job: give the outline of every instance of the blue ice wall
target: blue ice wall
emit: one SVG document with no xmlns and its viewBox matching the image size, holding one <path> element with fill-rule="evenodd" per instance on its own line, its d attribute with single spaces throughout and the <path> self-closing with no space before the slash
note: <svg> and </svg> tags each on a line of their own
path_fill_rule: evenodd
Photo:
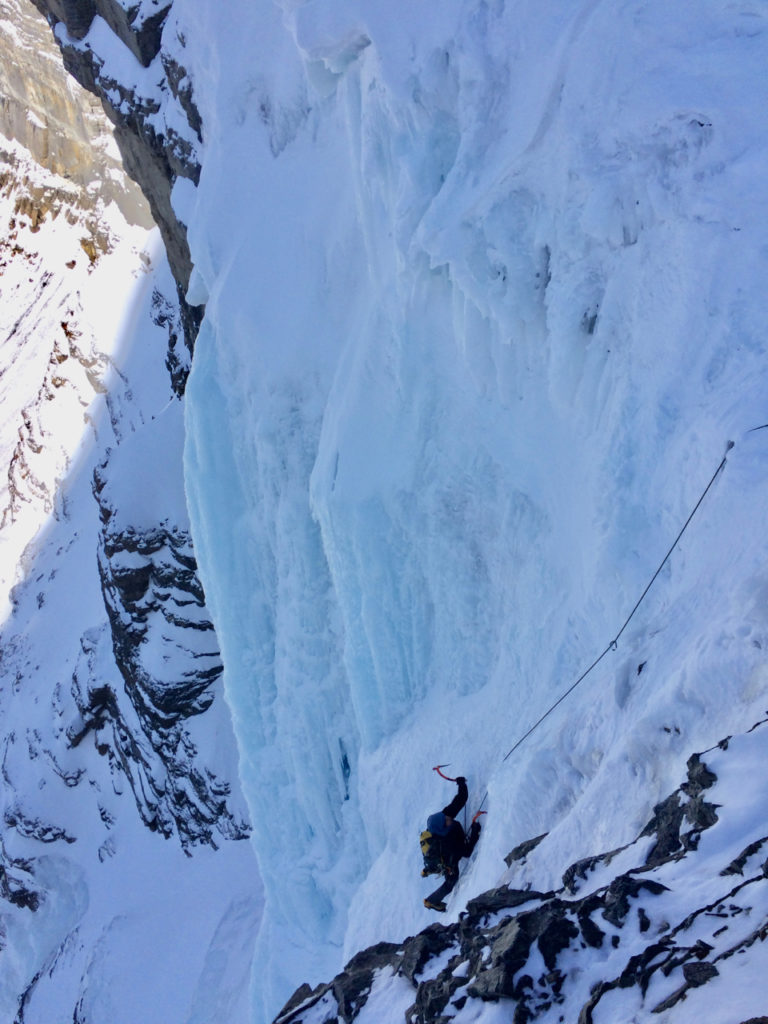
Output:
<svg viewBox="0 0 768 1024">
<path fill-rule="evenodd" d="M 751 172 L 735 157 L 745 143 L 758 167 L 766 145 L 748 117 L 736 133 L 732 116 L 761 72 L 759 51 L 744 42 L 737 73 L 718 86 L 702 77 L 696 52 L 714 38 L 733 42 L 732 12 L 714 8 L 692 36 L 686 11 L 651 2 L 635 20 L 630 10 L 583 4 L 285 4 L 262 18 L 244 5 L 234 34 L 210 22 L 197 32 L 208 131 L 198 206 L 190 231 L 199 297 L 209 300 L 187 391 L 186 480 L 199 561 L 225 660 L 225 680 L 267 893 L 257 988 L 272 1013 L 300 980 L 319 981 L 362 943 L 397 937 L 423 925 L 412 835 L 423 813 L 442 805 L 429 768 L 439 760 L 457 760 L 489 791 L 493 816 L 472 878 L 475 884 L 494 884 L 502 857 L 516 840 L 565 822 L 551 873 L 565 847 L 571 860 L 588 853 L 617 792 L 633 793 L 641 776 L 661 794 L 677 784 L 678 759 L 691 749 L 668 723 L 687 721 L 687 739 L 702 737 L 711 714 L 734 715 L 741 699 L 714 685 L 706 698 L 690 697 L 698 662 L 681 667 L 689 648 L 720 663 L 719 639 L 736 634 L 731 600 L 757 571 L 759 542 L 718 557 L 722 523 L 740 522 L 753 535 L 745 507 L 727 499 L 703 526 L 699 545 L 664 575 L 668 589 L 647 609 L 647 620 L 627 637 L 626 659 L 599 680 L 600 688 L 551 721 L 512 764 L 501 756 L 606 644 L 652 573 L 720 457 L 725 440 L 760 419 L 767 374 L 758 308 L 743 297 L 756 265 L 764 268 L 759 190 L 740 188 Z M 633 669 L 674 620 L 675 639 L 654 691 L 639 690 Z M 760 473 L 744 470 L 742 494 L 759 487 Z M 621 39 L 623 60 L 603 59 Z"/>
</svg>

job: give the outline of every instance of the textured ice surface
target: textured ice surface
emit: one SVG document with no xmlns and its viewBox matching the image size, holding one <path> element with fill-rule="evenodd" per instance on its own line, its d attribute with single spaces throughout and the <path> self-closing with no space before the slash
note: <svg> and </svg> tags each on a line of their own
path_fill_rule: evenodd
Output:
<svg viewBox="0 0 768 1024">
<path fill-rule="evenodd" d="M 753 720 L 765 699 L 766 433 L 746 433 L 766 419 L 764 114 L 765 18 L 755 5 L 637 2 L 620 6 L 590 3 L 297 4 L 260 8 L 176 0 L 174 14 L 187 29 L 185 55 L 206 126 L 204 165 L 190 230 L 198 293 L 210 296 L 187 394 L 186 480 L 198 553 L 219 636 L 267 899 L 255 994 L 272 1012 L 300 981 L 330 976 L 347 954 L 375 940 L 400 938 L 427 923 L 415 840 L 425 816 L 445 803 L 448 788 L 429 769 L 447 760 L 470 777 L 475 805 L 488 790 L 488 820 L 478 852 L 448 907 L 456 915 L 468 895 L 496 883 L 511 845 L 548 830 L 551 838 L 532 862 L 536 888 L 546 888 L 569 862 L 633 837 L 657 799 L 676 786 L 686 756 Z M 510 759 L 503 754 L 612 640 L 717 466 L 730 439 L 737 442 L 724 473 L 612 655 Z"/>
</svg>

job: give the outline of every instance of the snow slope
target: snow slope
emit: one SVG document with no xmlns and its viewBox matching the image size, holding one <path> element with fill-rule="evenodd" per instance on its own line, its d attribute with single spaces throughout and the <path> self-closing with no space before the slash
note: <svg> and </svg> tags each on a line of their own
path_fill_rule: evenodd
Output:
<svg viewBox="0 0 768 1024">
<path fill-rule="evenodd" d="M 164 364 L 168 336 L 153 321 L 154 300 L 176 289 L 156 231 L 128 223 L 113 203 L 81 195 L 72 181 L 42 169 L 22 146 L 0 137 L 4 175 L 0 206 L 0 335 L 3 360 L 0 370 L 0 460 L 6 469 L 0 494 L 0 593 L 4 610 L 0 643 L 1 796 L 0 801 L 0 1020 L 39 1024 L 70 1020 L 132 1024 L 139 1019 L 191 1024 L 247 1017 L 248 976 L 262 893 L 253 851 L 247 842 L 182 843 L 142 821 L 130 782 L 134 773 L 143 781 L 156 767 L 146 755 L 153 750 L 125 691 L 107 619 L 96 548 L 104 525 L 94 491 L 94 470 L 110 473 L 101 498 L 114 500 L 123 526 L 186 525 L 182 469 L 183 419 Z M 209 695 L 210 710 L 191 721 L 177 760 L 216 785 L 218 805 L 239 804 L 232 730 L 218 684 Z M 153 654 L 176 679 L 191 668 L 189 655 L 166 625 L 164 638 L 153 635 Z M 115 707 L 85 724 L 80 710 L 90 693 L 111 689 Z M 186 778 L 187 804 L 196 810 L 195 778 Z M 110 726 L 128 749 L 121 760 Z"/>
<path fill-rule="evenodd" d="M 429 1024 L 434 1021 L 497 1021 L 595 1024 L 716 1020 L 724 1024 L 759 1024 L 765 1004 L 763 943 L 768 931 L 764 820 L 754 810 L 765 803 L 763 719 L 745 735 L 725 738 L 713 749 L 689 758 L 686 781 L 660 804 L 636 841 L 570 865 L 556 890 L 516 889 L 514 882 L 536 842 L 521 845 L 506 859 L 511 867 L 505 884 L 469 900 L 458 922 L 434 924 L 399 943 L 379 943 L 357 954 L 333 980 L 312 991 L 301 987 L 276 1020 L 276 1024 L 330 1024 L 342 1017 L 348 1024 L 404 1018 L 407 1024 Z"/>
<path fill-rule="evenodd" d="M 188 225 L 195 269 L 188 298 L 208 302 L 187 393 L 186 480 L 196 546 L 220 642 L 268 904 L 257 959 L 256 1016 L 273 1014 L 297 983 L 329 977 L 356 949 L 380 939 L 396 940 L 428 923 L 415 840 L 423 821 L 451 792 L 429 769 L 443 761 L 470 776 L 475 807 L 488 791 L 484 838 L 448 908 L 454 918 L 469 896 L 496 883 L 511 845 L 548 830 L 530 865 L 538 888 L 548 887 L 568 863 L 636 835 L 655 801 L 675 786 L 688 754 L 753 723 L 766 700 L 766 432 L 748 432 L 766 421 L 764 313 L 766 11 L 751 2 L 475 3 L 284 2 L 267 6 L 176 0 L 172 14 L 204 123 L 203 171 Z M 617 647 L 508 760 L 514 742 L 612 641 L 724 455 L 735 441 L 726 467 Z"/>
</svg>

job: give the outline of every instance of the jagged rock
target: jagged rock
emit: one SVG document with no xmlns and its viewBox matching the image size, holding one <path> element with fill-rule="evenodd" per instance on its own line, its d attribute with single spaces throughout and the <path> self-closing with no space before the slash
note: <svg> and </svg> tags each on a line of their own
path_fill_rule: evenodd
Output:
<svg viewBox="0 0 768 1024">
<path fill-rule="evenodd" d="M 601 854 L 584 858 L 569 866 L 562 876 L 563 886 L 570 894 L 575 894 L 579 888 L 579 880 L 585 880 L 592 871 L 599 865 L 607 866 L 620 853 L 627 849 L 626 845 Z"/>
<path fill-rule="evenodd" d="M 306 1008 L 314 1004 L 324 993 L 328 991 L 328 986 L 322 984 L 317 986 L 313 989 L 309 984 L 303 983 L 294 993 L 281 1010 L 275 1019 L 276 1022 L 290 1019 L 293 1013 L 301 1008 Z"/>
<path fill-rule="evenodd" d="M 716 806 L 704 800 L 702 796 L 703 791 L 714 784 L 716 777 L 701 760 L 700 754 L 693 754 L 687 764 L 687 779 L 678 790 L 654 808 L 654 815 L 640 835 L 657 835 L 657 841 L 648 854 L 645 865 L 652 866 L 663 862 L 671 856 L 679 854 L 696 846 L 701 831 L 709 827 L 717 821 Z M 685 820 L 693 827 L 687 832 L 680 831 Z M 686 798 L 685 803 L 681 799 L 681 795 Z"/>
<path fill-rule="evenodd" d="M 384 966 L 393 966 L 399 962 L 398 954 L 403 947 L 390 943 L 383 942 L 359 953 L 348 963 L 345 969 L 331 984 L 331 989 L 337 1002 L 339 1013 L 346 1024 L 350 1024 L 365 1004 L 371 989 L 374 972 Z"/>
<path fill-rule="evenodd" d="M 166 368 L 169 373 L 173 389 L 176 394 L 182 394 L 190 368 L 190 353 L 183 340 L 188 336 L 196 337 L 202 316 L 202 307 L 193 307 L 177 302 L 173 303 L 155 288 L 152 298 L 152 318 L 154 323 L 166 330 L 168 337 Z M 187 321 L 190 317 L 194 318 L 194 323 Z"/>
<path fill-rule="evenodd" d="M 192 84 L 185 68 L 166 54 L 164 52 L 161 57 L 169 88 L 173 94 L 177 98 L 185 113 L 190 126 L 199 140 L 202 140 L 202 120 L 193 98 Z"/>
<path fill-rule="evenodd" d="M 160 52 L 163 26 L 172 7 L 170 0 L 158 8 L 140 1 L 125 5 L 112 0 L 32 0 L 54 29 L 59 22 L 67 28 L 56 36 L 66 69 L 86 89 L 99 98 L 112 124 L 125 170 L 141 187 L 162 235 L 170 265 L 177 284 L 177 295 L 186 345 L 191 353 L 203 313 L 202 307 L 187 304 L 186 296 L 192 266 L 187 238 L 187 227 L 178 218 L 171 201 L 171 193 L 177 178 L 182 177 L 197 183 L 201 171 L 195 148 L 201 139 L 201 119 L 193 97 L 191 80 L 179 62 L 163 57 L 159 62 L 157 96 L 178 105 L 177 125 L 186 122 L 188 129 L 184 134 L 169 126 L 161 132 L 157 126 L 156 116 L 161 109 L 159 100 L 138 95 L 131 83 L 122 83 L 110 75 L 101 57 L 90 48 L 78 43 L 86 36 L 95 16 L 99 15 L 145 67 L 149 66 Z M 174 374 L 174 383 L 179 395 L 183 392 L 188 370 Z"/>
<path fill-rule="evenodd" d="M 132 91 L 104 72 L 102 62 L 92 51 L 63 45 L 64 62 L 67 69 L 86 89 L 99 97 L 111 122 L 126 172 L 139 184 L 147 199 L 154 220 L 160 228 L 171 268 L 180 288 L 186 292 L 191 271 L 191 260 L 186 235 L 186 226 L 178 220 L 171 202 L 171 191 L 178 176 L 189 178 L 196 184 L 199 178 L 200 167 L 189 142 L 176 134 L 160 135 L 152 118 L 161 110 L 157 102 L 137 97 Z"/>
<path fill-rule="evenodd" d="M 704 984 L 708 981 L 717 976 L 719 972 L 713 964 L 706 962 L 697 962 L 695 963 L 687 963 L 682 965 L 683 974 L 688 985 L 692 987 L 697 987 Z"/>
<path fill-rule="evenodd" d="M 331 982 L 312 989 L 306 983 L 299 987 L 277 1016 L 276 1021 L 285 1024 L 292 1021 L 298 1024 L 306 1011 L 316 1006 L 328 996 L 329 1006 L 323 1019 L 330 1024 L 338 1021 L 339 1016 L 347 1024 L 351 1023 L 364 1006 L 370 992 L 375 972 L 384 967 L 398 968 L 401 958 L 402 946 L 390 943 L 382 942 L 357 954 Z"/>
<path fill-rule="evenodd" d="M 68 834 L 65 829 L 39 820 L 30 818 L 23 813 L 19 807 L 13 806 L 6 809 L 3 816 L 4 824 L 17 830 L 21 835 L 45 843 L 53 843 L 61 840 L 67 843 L 74 843 L 77 838 Z"/>
<path fill-rule="evenodd" d="M 48 5 L 51 9 L 58 8 L 60 18 L 74 37 L 80 39 L 86 35 L 93 19 L 97 14 L 101 16 L 124 45 L 128 47 L 144 67 L 148 67 L 160 49 L 162 26 L 172 4 L 168 3 L 147 16 L 143 9 L 145 4 L 138 2 L 124 6 L 114 0 L 59 0 Z"/>
<path fill-rule="evenodd" d="M 147 533 L 107 533 L 100 548 L 99 561 L 104 597 L 112 628 L 115 655 L 139 714 L 149 716 L 148 727 L 170 726 L 180 718 L 205 711 L 212 701 L 210 686 L 221 674 L 222 668 L 213 626 L 205 608 L 204 597 L 197 576 L 188 533 L 174 529 L 159 528 Z M 156 627 L 156 612 L 169 630 L 176 633 L 176 642 L 187 651 L 187 665 L 182 668 L 178 658 L 173 660 L 169 675 L 159 679 L 144 663 L 150 634 Z M 184 640 L 185 633 L 193 638 Z"/>
<path fill-rule="evenodd" d="M 411 1024 L 442 1024 L 450 1019 L 449 1015 L 443 1013 L 456 990 L 464 984 L 465 979 L 452 976 L 443 972 L 438 978 L 425 982 L 418 987 L 415 1004 L 407 1011 L 406 1018 Z"/>
<path fill-rule="evenodd" d="M 472 919 L 497 912 L 504 909 L 514 908 L 531 901 L 546 899 L 552 896 L 551 892 L 546 894 L 531 890 L 519 890 L 510 888 L 503 886 L 487 892 L 467 903 L 467 913 Z"/>
<path fill-rule="evenodd" d="M 712 941 L 685 939 L 706 918 L 725 918 L 750 911 L 752 905 L 746 901 L 750 887 L 766 881 L 762 870 L 727 889 L 716 902 L 695 909 L 674 924 L 664 917 L 677 904 L 678 895 L 659 909 L 653 905 L 670 891 L 655 875 L 663 865 L 696 854 L 696 845 L 681 828 L 687 819 L 703 832 L 718 819 L 701 794 L 715 783 L 715 775 L 697 754 L 689 761 L 687 782 L 657 806 L 653 819 L 634 842 L 619 848 L 624 852 L 637 848 L 638 861 L 645 859 L 648 836 L 656 835 L 655 858 L 620 874 L 582 898 L 565 898 L 578 876 L 585 877 L 599 864 L 603 872 L 619 849 L 584 859 L 566 871 L 564 890 L 546 893 L 501 886 L 472 899 L 455 924 L 434 924 L 398 947 L 374 948 L 372 963 L 389 964 L 414 985 L 414 1002 L 406 1013 L 407 1024 L 446 1024 L 471 1000 L 509 1003 L 502 1012 L 515 1024 L 529 1024 L 562 1005 L 560 1019 L 592 1024 L 602 998 L 618 989 L 637 989 L 639 999 L 644 1000 L 653 981 L 669 987 L 665 996 L 649 1009 L 659 1014 L 675 1006 L 692 988 L 704 986 L 722 971 L 722 962 L 768 937 L 768 922 L 763 922 L 752 932 L 718 953 L 713 943 L 728 930 L 712 925 Z M 357 960 L 332 983 L 341 995 L 348 985 L 352 996 L 341 1009 L 330 985 L 321 990 L 300 989 L 279 1024 L 298 1024 L 309 1005 L 329 998 L 323 1021 L 354 1020 L 361 996 L 367 999 L 368 961 Z M 577 1008 L 567 1002 L 574 989 L 569 980 L 580 975 L 579 956 L 604 945 L 610 927 L 611 963 L 621 962 L 620 950 L 627 948 L 623 963 L 613 976 L 601 979 Z M 741 872 L 750 857 L 756 857 L 766 839 L 762 838 L 746 846 L 724 874 Z M 430 963 L 440 956 L 440 971 L 430 971 Z M 567 949 L 567 970 L 562 960 Z"/>
<path fill-rule="evenodd" d="M 541 907 L 520 914 L 506 923 L 491 945 L 489 969 L 480 971 L 468 990 L 470 994 L 485 1000 L 506 997 L 520 997 L 519 982 L 515 982 L 515 977 L 528 961 L 532 945 L 535 941 L 549 971 L 555 968 L 558 954 L 579 936 L 579 929 L 568 916 L 569 906 L 555 896 Z"/>
<path fill-rule="evenodd" d="M 568 947 L 572 939 L 578 938 L 579 930 L 566 914 L 566 906 L 559 901 L 553 900 L 544 905 L 540 910 L 532 911 L 532 918 L 536 923 L 538 946 L 547 967 L 550 971 L 554 970 L 559 953 Z"/>
<path fill-rule="evenodd" d="M 443 952 L 455 943 L 455 939 L 450 930 L 438 923 L 434 923 L 414 938 L 406 941 L 400 965 L 400 973 L 416 985 L 416 975 L 422 971 L 429 960 Z"/>
<path fill-rule="evenodd" d="M 700 754 L 694 754 L 688 759 L 687 766 L 688 781 L 683 783 L 680 788 L 690 796 L 698 796 L 704 789 L 711 788 L 716 781 L 716 775 L 710 771 L 706 764 L 702 762 Z"/>
<path fill-rule="evenodd" d="M 524 861 L 528 854 L 534 850 L 543 839 L 549 834 L 544 832 L 543 834 L 518 844 L 504 859 L 508 867 L 511 867 L 514 862 L 520 861 Z"/>
<path fill-rule="evenodd" d="M 629 874 L 625 874 L 618 877 L 611 882 L 604 897 L 604 908 L 602 914 L 606 921 L 618 927 L 622 926 L 629 910 L 631 899 L 636 899 L 641 891 L 646 890 L 655 896 L 667 889 L 664 885 L 649 879 L 636 879 Z"/>
<path fill-rule="evenodd" d="M 579 890 L 577 879 L 583 880 L 587 878 L 588 874 L 601 862 L 606 858 L 602 854 L 581 859 L 568 867 L 562 876 L 563 886 L 569 893 L 574 894 Z"/>
<path fill-rule="evenodd" d="M 8 855 L 2 837 L 0 837 L 0 898 L 5 900 L 17 906 L 34 912 L 39 908 L 42 897 L 40 891 L 34 884 L 32 866 L 29 861 L 21 858 L 14 858 Z"/>
<path fill-rule="evenodd" d="M 724 875 L 733 874 L 743 875 L 744 868 L 748 859 L 760 851 L 766 842 L 768 842 L 768 836 L 764 836 L 748 845 L 721 873 Z"/>
<path fill-rule="evenodd" d="M 577 912 L 577 916 L 582 938 L 589 947 L 598 948 L 602 946 L 605 934 L 592 919 L 592 914 L 602 908 L 602 900 L 600 894 L 596 893 L 580 901 Z"/>
<path fill-rule="evenodd" d="M 685 812 L 680 803 L 679 793 L 675 792 L 665 800 L 654 807 L 654 815 L 641 834 L 646 835 L 656 834 L 657 840 L 648 855 L 645 864 L 652 866 L 662 862 L 682 848 L 682 844 L 680 840 L 680 828 L 684 820 Z"/>
<path fill-rule="evenodd" d="M 143 706 L 143 718 L 125 695 L 120 700 L 109 687 L 100 686 L 94 692 L 80 686 L 80 678 L 91 679 L 90 660 L 86 649 L 83 669 L 75 674 L 73 692 L 86 726 L 76 738 L 79 742 L 87 731 L 94 730 L 97 751 L 109 759 L 112 774 L 124 777 L 130 786 L 140 814 L 147 827 L 168 837 L 177 833 L 183 846 L 198 843 L 216 844 L 216 835 L 232 839 L 244 838 L 250 833 L 247 824 L 234 818 L 228 807 L 229 784 L 196 765 L 196 749 L 184 729 L 182 721 L 170 726 L 158 724 L 151 728 L 146 724 L 151 718 L 150 712 Z"/>
</svg>

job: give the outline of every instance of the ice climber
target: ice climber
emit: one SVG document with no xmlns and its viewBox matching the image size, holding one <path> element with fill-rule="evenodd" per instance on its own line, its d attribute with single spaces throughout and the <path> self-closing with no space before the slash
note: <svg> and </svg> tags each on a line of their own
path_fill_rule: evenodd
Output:
<svg viewBox="0 0 768 1024">
<path fill-rule="evenodd" d="M 431 815 L 427 822 L 427 833 L 422 833 L 422 837 L 429 833 L 430 862 L 425 852 L 425 868 L 421 875 L 439 872 L 445 876 L 443 883 L 424 900 L 424 906 L 432 910 L 443 912 L 447 908 L 444 899 L 454 888 L 459 878 L 458 864 L 461 859 L 470 856 L 476 846 L 481 830 L 480 824 L 473 820 L 468 837 L 460 823 L 456 820 L 456 816 L 466 804 L 468 797 L 468 791 L 465 777 L 460 776 L 455 779 L 458 786 L 458 791 L 453 800 L 441 811 Z"/>
</svg>

